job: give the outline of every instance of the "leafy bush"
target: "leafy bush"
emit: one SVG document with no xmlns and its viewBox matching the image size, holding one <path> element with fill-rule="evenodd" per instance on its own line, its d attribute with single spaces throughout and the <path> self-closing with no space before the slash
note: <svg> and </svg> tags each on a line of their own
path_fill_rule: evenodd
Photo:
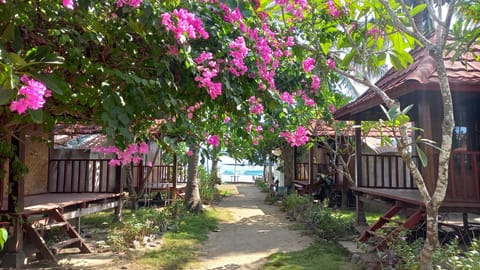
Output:
<svg viewBox="0 0 480 270">
<path fill-rule="evenodd" d="M 269 192 L 270 189 L 268 184 L 265 181 L 261 180 L 255 180 L 255 183 L 258 188 L 263 192 Z"/>
<path fill-rule="evenodd" d="M 323 239 L 330 240 L 335 240 L 343 236 L 350 234 L 354 232 L 354 219 L 345 217 L 338 212 L 326 207 L 319 203 L 311 204 L 311 207 L 306 210 L 303 218 L 305 223 L 307 223 L 314 232 L 318 236 Z"/>
<path fill-rule="evenodd" d="M 286 212 L 289 217 L 291 217 L 296 220 L 302 217 L 303 213 L 309 208 L 310 208 L 313 202 L 310 198 L 305 196 L 301 196 L 295 193 L 292 193 L 284 198 L 282 201 L 282 210 Z"/>
<path fill-rule="evenodd" d="M 143 208 L 134 213 L 124 217 L 124 221 L 113 224 L 109 234 L 108 241 L 111 247 L 115 250 L 124 250 L 130 246 L 134 240 L 143 240 L 143 236 L 157 235 L 167 230 L 167 217 L 165 213 L 159 209 L 147 208 Z"/>
<path fill-rule="evenodd" d="M 435 269 L 479 269 L 480 261 L 480 239 L 475 239 L 471 242 L 471 246 L 466 249 L 460 246 L 457 240 L 455 240 L 448 244 L 439 247 L 435 250 L 432 261 Z M 382 266 L 390 266 L 400 270 L 415 269 L 419 269 L 420 265 L 419 255 L 423 245 L 423 239 L 416 239 L 413 243 L 409 243 L 405 238 L 401 237 L 389 243 L 390 249 L 384 252 L 379 253 L 379 260 Z M 384 260 L 388 257 L 395 257 L 395 260 Z"/>
<path fill-rule="evenodd" d="M 208 172 L 203 166 L 199 166 L 198 171 L 199 181 L 200 179 L 199 186 L 200 196 L 202 200 L 203 203 L 211 203 L 217 200 L 219 200 L 220 196 L 220 194 L 217 188 L 216 189 L 216 184 L 219 182 L 218 177 L 209 173 Z"/>
</svg>

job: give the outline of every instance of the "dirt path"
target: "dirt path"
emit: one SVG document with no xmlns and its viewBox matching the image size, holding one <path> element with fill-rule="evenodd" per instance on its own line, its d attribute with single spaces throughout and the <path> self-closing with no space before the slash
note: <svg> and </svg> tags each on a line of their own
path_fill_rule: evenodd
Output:
<svg viewBox="0 0 480 270">
<path fill-rule="evenodd" d="M 235 185 L 225 185 L 222 189 L 230 189 L 238 191 L 237 194 L 226 198 L 216 207 L 225 209 L 231 212 L 234 218 L 232 221 L 219 224 L 219 232 L 211 232 L 208 239 L 204 244 L 201 251 L 200 262 L 190 269 L 213 269 L 217 270 L 224 269 L 257 269 L 261 264 L 265 262 L 265 258 L 269 255 L 276 252 L 288 252 L 302 249 L 306 247 L 311 243 L 312 239 L 307 236 L 301 235 L 299 231 L 290 230 L 289 227 L 292 223 L 285 218 L 285 214 L 280 211 L 277 206 L 268 205 L 264 203 L 265 193 L 260 192 L 258 188 L 251 184 L 239 184 Z"/>
<path fill-rule="evenodd" d="M 285 218 L 285 213 L 281 212 L 278 206 L 267 205 L 264 201 L 266 194 L 261 192 L 254 184 L 223 184 L 220 189 L 229 191 L 235 195 L 224 198 L 215 208 L 229 211 L 232 215 L 232 220 L 219 224 L 219 232 L 210 232 L 208 240 L 202 246 L 199 262 L 186 267 L 192 270 L 210 270 L 257 269 L 264 263 L 267 256 L 276 252 L 285 252 L 303 249 L 311 243 L 312 239 L 307 236 L 301 235 L 299 231 L 290 230 L 289 226 L 293 224 Z M 104 270 L 123 269 L 133 270 L 146 268 L 131 262 L 122 255 L 123 259 L 119 259 L 119 255 L 111 252 L 91 254 L 78 254 L 76 248 L 74 254 L 60 254 L 61 259 L 59 267 L 45 265 L 41 262 L 37 265 L 30 265 L 29 269 L 100 269 Z"/>
</svg>

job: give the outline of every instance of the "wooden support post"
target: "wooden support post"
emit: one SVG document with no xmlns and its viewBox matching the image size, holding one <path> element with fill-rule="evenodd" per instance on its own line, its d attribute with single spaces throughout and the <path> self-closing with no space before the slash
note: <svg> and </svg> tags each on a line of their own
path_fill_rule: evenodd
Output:
<svg viewBox="0 0 480 270">
<path fill-rule="evenodd" d="M 116 182 L 115 193 L 123 193 L 123 184 L 121 174 L 122 176 L 122 168 L 121 166 L 117 166 L 115 170 L 115 176 Z M 115 213 L 114 213 L 116 222 L 117 221 L 121 221 L 122 219 L 123 206 L 124 196 L 120 196 L 117 207 L 115 207 Z"/>
<path fill-rule="evenodd" d="M 436 141 L 440 144 L 441 137 L 436 139 L 433 135 L 433 124 L 439 121 L 437 115 L 438 114 L 432 114 L 432 109 L 430 105 L 433 101 L 427 95 L 427 91 L 423 91 L 420 95 L 420 103 L 417 107 L 418 113 L 418 127 L 422 128 L 423 132 L 422 137 L 428 139 Z M 429 166 L 425 167 L 420 167 L 427 189 L 432 195 L 436 185 L 436 178 L 437 169 L 435 168 L 438 164 L 437 160 L 434 160 L 434 154 L 435 152 L 433 148 L 424 144 L 420 144 L 420 146 L 424 151 L 427 156 Z"/>
<path fill-rule="evenodd" d="M 356 127 L 355 130 L 355 147 L 356 151 L 355 162 L 355 175 L 356 183 L 355 183 L 357 187 L 363 184 L 362 178 L 363 174 L 362 169 L 362 151 L 361 128 L 361 121 L 357 120 L 355 122 Z M 364 226 L 368 225 L 365 214 L 363 202 L 358 197 L 363 195 L 356 195 L 356 226 Z"/>
<path fill-rule="evenodd" d="M 173 161 L 172 178 L 172 188 L 173 200 L 175 201 L 177 198 L 177 156 L 175 152 L 173 155 Z"/>
<path fill-rule="evenodd" d="M 23 221 L 22 216 L 14 214 L 23 212 L 24 208 L 24 177 L 14 177 L 13 170 L 13 161 L 10 159 L 9 166 L 9 184 L 11 188 L 11 191 L 8 195 L 8 212 L 13 214 L 11 222 L 12 222 L 12 232 L 6 243 L 4 258 L 2 262 L 2 267 L 9 267 L 18 269 L 23 267 L 26 263 L 25 258 L 25 254 L 23 250 L 24 244 L 23 225 L 22 227 Z M 25 164 L 25 145 L 16 137 L 12 137 L 11 143 L 14 148 L 15 154 L 22 163 Z M 17 134 L 17 136 L 21 136 Z"/>
</svg>

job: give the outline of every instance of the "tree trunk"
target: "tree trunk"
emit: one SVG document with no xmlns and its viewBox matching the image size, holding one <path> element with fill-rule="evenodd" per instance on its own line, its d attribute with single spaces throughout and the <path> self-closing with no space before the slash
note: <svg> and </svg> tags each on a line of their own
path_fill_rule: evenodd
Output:
<svg viewBox="0 0 480 270">
<path fill-rule="evenodd" d="M 188 159 L 187 185 L 186 189 L 185 198 L 185 202 L 188 210 L 194 213 L 199 213 L 203 211 L 203 207 L 200 195 L 199 188 L 199 180 L 197 174 L 198 170 L 199 152 L 199 146 L 195 144 L 190 147 L 190 149 L 193 153 Z"/>
<path fill-rule="evenodd" d="M 218 150 L 217 152 L 215 148 L 213 151 L 212 160 L 212 165 L 210 175 L 212 181 L 209 181 L 209 185 L 215 186 L 213 185 L 217 184 L 221 184 L 221 180 L 218 176 L 218 160 L 219 162 L 218 154 Z"/>
<path fill-rule="evenodd" d="M 420 270 L 433 270 L 432 260 L 433 254 L 435 250 L 438 245 L 438 206 L 436 206 L 432 203 L 426 205 L 427 218 L 426 231 L 426 237 L 425 242 L 421 251 L 420 258 Z"/>
<path fill-rule="evenodd" d="M 129 195 L 128 197 L 129 199 L 130 204 L 129 206 L 133 213 L 138 209 L 138 195 L 135 189 L 134 185 L 133 172 L 133 168 L 131 164 L 129 164 L 125 166 L 126 178 L 126 182 Z"/>
</svg>

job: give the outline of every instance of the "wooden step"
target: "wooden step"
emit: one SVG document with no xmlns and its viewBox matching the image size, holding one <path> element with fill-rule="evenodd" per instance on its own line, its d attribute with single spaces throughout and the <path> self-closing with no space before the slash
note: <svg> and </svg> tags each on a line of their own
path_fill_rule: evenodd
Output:
<svg viewBox="0 0 480 270">
<path fill-rule="evenodd" d="M 65 221 L 63 222 L 59 222 L 45 225 L 41 227 L 41 229 L 48 230 L 57 228 L 66 227 L 67 227 L 69 223 Z"/>
<path fill-rule="evenodd" d="M 377 232 L 369 230 L 365 231 L 372 236 L 373 236 L 383 239 L 381 240 L 385 240 L 387 237 L 384 235 L 378 234 Z"/>
<path fill-rule="evenodd" d="M 405 223 L 402 221 L 397 220 L 390 218 L 388 218 L 383 216 L 381 217 L 380 218 L 389 223 L 396 223 L 398 225 L 402 225 Z"/>
<path fill-rule="evenodd" d="M 78 238 L 71 238 L 57 243 L 51 246 L 51 250 L 56 254 L 62 249 L 66 247 L 68 247 L 75 244 L 83 242 L 82 241 L 82 239 Z"/>
</svg>

